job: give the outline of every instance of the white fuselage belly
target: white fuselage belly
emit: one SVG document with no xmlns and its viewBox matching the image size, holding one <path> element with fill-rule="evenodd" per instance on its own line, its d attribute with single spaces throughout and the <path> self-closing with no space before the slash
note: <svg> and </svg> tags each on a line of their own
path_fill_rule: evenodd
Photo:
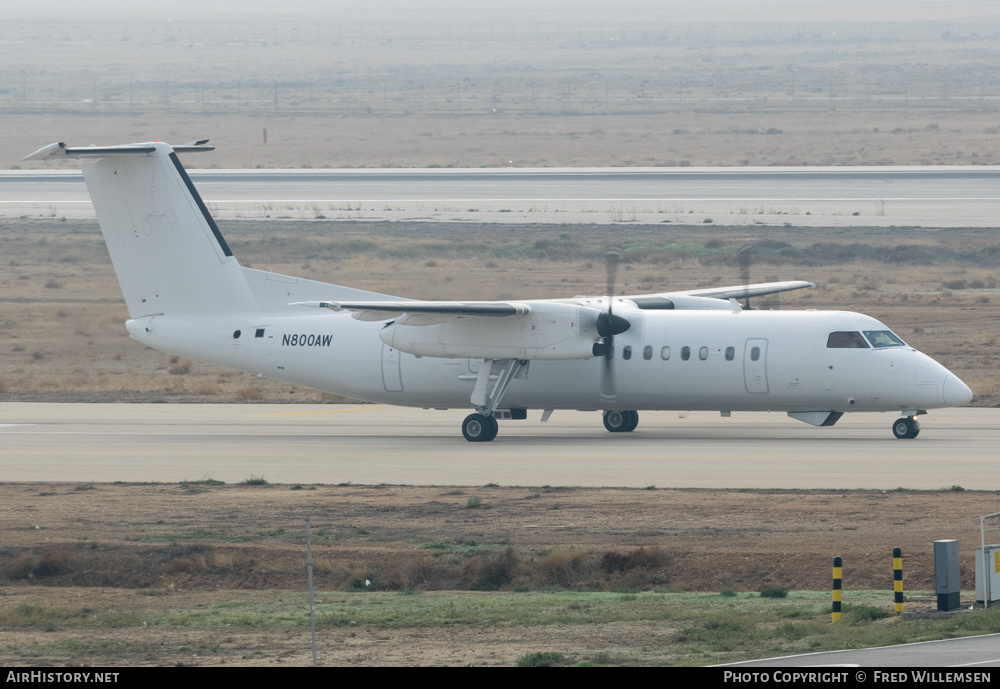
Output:
<svg viewBox="0 0 1000 689">
<path fill-rule="evenodd" d="M 808 311 L 658 311 L 621 308 L 632 327 L 614 338 L 615 353 L 611 362 L 617 383 L 617 398 L 608 401 L 600 396 L 603 358 L 530 362 L 509 387 L 503 400 L 503 408 L 566 409 L 853 411 L 915 410 L 946 406 L 948 369 L 910 347 L 847 349 L 826 348 L 829 332 L 886 329 L 879 321 L 857 313 Z M 348 312 L 293 315 L 277 314 L 236 314 L 208 317 L 150 317 L 128 321 L 132 337 L 156 349 L 358 399 L 406 406 L 433 407 L 469 407 L 480 360 L 419 357 L 393 350 L 378 338 L 385 323 L 354 320 Z M 628 361 L 622 356 L 626 346 L 632 349 Z M 690 348 L 687 360 L 682 357 L 684 347 Z"/>
</svg>

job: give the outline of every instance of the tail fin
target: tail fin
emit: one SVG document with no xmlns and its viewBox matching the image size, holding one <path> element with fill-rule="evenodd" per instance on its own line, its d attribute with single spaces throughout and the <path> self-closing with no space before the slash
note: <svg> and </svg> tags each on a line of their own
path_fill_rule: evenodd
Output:
<svg viewBox="0 0 1000 689">
<path fill-rule="evenodd" d="M 52 144 L 28 156 L 25 160 L 54 157 L 98 158 L 97 162 L 82 170 L 131 318 L 153 315 L 201 315 L 228 312 L 250 312 L 256 310 L 255 300 L 239 265 L 179 160 L 177 153 L 212 149 L 199 143 L 176 147 L 157 142 L 98 148 L 69 148 L 62 144 Z"/>
</svg>

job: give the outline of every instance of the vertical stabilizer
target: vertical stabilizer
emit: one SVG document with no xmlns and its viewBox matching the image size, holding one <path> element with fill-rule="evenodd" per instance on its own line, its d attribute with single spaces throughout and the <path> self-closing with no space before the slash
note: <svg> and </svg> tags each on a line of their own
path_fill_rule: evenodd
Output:
<svg viewBox="0 0 1000 689">
<path fill-rule="evenodd" d="M 240 267 L 183 167 L 173 147 L 160 142 L 102 148 L 68 148 L 59 143 L 45 148 L 28 158 L 64 156 L 99 158 L 96 162 L 82 171 L 132 319 L 156 314 L 175 315 L 202 315 L 227 312 L 250 312 L 256 310 L 254 299 Z M 200 150 L 194 146 L 182 146 L 177 150 Z"/>
</svg>

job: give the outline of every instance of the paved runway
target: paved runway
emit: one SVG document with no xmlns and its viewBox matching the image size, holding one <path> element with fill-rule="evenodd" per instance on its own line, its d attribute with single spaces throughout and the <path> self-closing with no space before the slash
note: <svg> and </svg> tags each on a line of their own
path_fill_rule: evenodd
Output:
<svg viewBox="0 0 1000 689">
<path fill-rule="evenodd" d="M 439 169 L 303 170 L 191 170 L 191 176 L 213 213 L 222 218 L 306 218 L 500 222 L 583 223 L 703 223 L 707 217 L 718 224 L 792 224 L 804 226 L 852 226 L 993 227 L 1000 216 L 1000 167 L 919 167 L 793 168 Z M 79 171 L 33 170 L 29 171 L 0 171 L 0 217 L 94 217 Z"/>
<path fill-rule="evenodd" d="M 893 414 L 851 414 L 832 428 L 814 428 L 778 414 L 735 413 L 728 420 L 712 413 L 642 412 L 638 430 L 631 434 L 608 434 L 596 412 L 555 412 L 544 425 L 533 411 L 528 421 L 502 421 L 496 442 L 471 445 L 461 437 L 459 426 L 467 411 L 427 411 L 372 405 L 298 405 L 52 404 L 0 403 L 0 476 L 6 481 L 175 481 L 211 478 L 235 483 L 255 474 L 273 482 L 456 485 L 547 485 L 732 488 L 938 489 L 958 485 L 968 489 L 1000 490 L 996 449 L 1000 443 L 1000 409 L 941 409 L 921 418 L 923 431 L 917 440 L 897 441 L 890 432 Z"/>
<path fill-rule="evenodd" d="M 980 668 L 1000 668 L 1000 634 L 979 636 L 865 649 L 856 649 L 770 658 L 725 665 L 741 672 L 746 668 L 775 667 L 798 668 L 798 672 L 847 672 L 848 679 L 840 681 L 869 682 L 892 682 L 917 681 L 912 672 L 904 672 L 905 680 L 897 676 L 893 679 L 886 677 L 875 677 L 872 671 L 858 673 L 848 668 L 852 666 L 878 668 L 889 671 L 899 668 L 957 668 L 952 672 L 960 672 L 969 679 L 963 680 L 976 683 L 984 680 L 971 679 Z M 944 682 L 949 680 L 942 678 L 924 681 Z M 774 678 L 773 673 L 768 673 L 769 678 Z"/>
</svg>

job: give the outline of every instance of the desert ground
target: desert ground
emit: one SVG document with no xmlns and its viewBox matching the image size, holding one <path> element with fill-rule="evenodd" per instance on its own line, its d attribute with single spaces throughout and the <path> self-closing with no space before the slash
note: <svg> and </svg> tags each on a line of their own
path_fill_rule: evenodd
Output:
<svg viewBox="0 0 1000 689">
<path fill-rule="evenodd" d="M 631 664 L 696 664 L 830 648 L 811 637 L 828 628 L 829 592 L 788 598 L 788 604 L 763 612 L 748 608 L 768 586 L 822 592 L 829 588 L 833 554 L 844 557 L 844 601 L 863 610 L 892 609 L 892 548 L 903 548 L 908 611 L 933 609 L 933 540 L 947 536 L 968 544 L 978 538 L 978 526 L 969 516 L 995 509 L 996 494 L 970 491 L 776 491 L 628 490 L 533 487 L 288 486 L 252 480 L 239 486 L 200 481 L 182 484 L 0 484 L 0 521 L 4 535 L 0 558 L 0 660 L 4 665 L 84 663 L 102 665 L 265 665 L 310 663 L 306 589 L 305 516 L 310 516 L 319 625 L 319 659 L 324 665 L 511 664 L 533 652 L 561 653 L 564 663 Z M 866 644 L 900 643 L 901 625 L 913 625 L 924 638 L 933 638 L 920 622 L 886 618 L 872 624 L 880 635 Z M 712 641 L 706 633 L 722 628 L 747 639 Z M 850 638 L 821 642 L 842 648 L 867 643 Z M 962 559 L 963 585 L 969 586 L 972 562 Z M 783 628 L 773 639 L 761 638 L 758 629 Z"/>
<path fill-rule="evenodd" d="M 220 150 L 195 164 L 224 168 L 291 167 L 669 166 L 999 164 L 1000 83 L 991 67 L 1000 55 L 996 18 L 965 2 L 943 19 L 936 5 L 920 5 L 926 16 L 804 15 L 775 3 L 768 15 L 709 21 L 699 14 L 632 11 L 610 20 L 599 11 L 488 18 L 370 14 L 169 18 L 136 12 L 119 18 L 16 14 L 0 24 L 0 167 L 26 167 L 19 158 L 54 140 L 80 145 L 211 138 Z M 904 547 L 908 590 L 930 589 L 930 542 L 943 536 L 974 542 L 975 516 L 996 511 L 996 494 L 970 491 L 872 493 L 582 490 L 562 487 L 287 486 L 276 470 L 269 485 L 135 485 L 0 484 L 0 661 L 4 664 L 307 664 L 305 619 L 280 607 L 303 602 L 303 517 L 311 513 L 317 541 L 314 567 L 326 614 L 321 657 L 323 664 L 507 664 L 540 649 L 599 664 L 698 664 L 809 648 L 810 635 L 790 622 L 807 605 L 797 601 L 785 616 L 721 621 L 689 604 L 703 620 L 749 639 L 774 632 L 768 644 L 708 641 L 687 617 L 642 617 L 633 606 L 612 620 L 596 598 L 573 599 L 542 623 L 522 624 L 486 604 L 532 595 L 616 595 L 648 612 L 676 593 L 756 592 L 768 585 L 823 593 L 834 554 L 845 559 L 845 588 L 890 590 L 892 546 Z M 1000 267 L 995 229 L 730 227 L 511 226 L 312 221 L 227 221 L 220 225 L 243 264 L 395 294 L 426 298 L 524 298 L 599 292 L 605 289 L 600 257 L 610 244 L 624 248 L 621 291 L 652 291 L 740 283 L 735 253 L 749 242 L 757 247 L 753 279 L 810 279 L 820 285 L 761 307 L 849 309 L 871 314 L 967 380 L 979 405 L 1000 405 Z M 11 401 L 339 401 L 331 396 L 159 354 L 127 339 L 125 308 L 95 221 L 18 218 L 0 225 L 0 398 Z M 469 600 L 477 612 L 433 622 L 392 622 L 411 601 L 450 606 Z M 900 643 L 911 634 L 837 643 Z M 971 586 L 969 557 L 963 559 L 963 587 Z M 899 629 L 894 620 L 876 620 L 872 628 Z"/>
</svg>

